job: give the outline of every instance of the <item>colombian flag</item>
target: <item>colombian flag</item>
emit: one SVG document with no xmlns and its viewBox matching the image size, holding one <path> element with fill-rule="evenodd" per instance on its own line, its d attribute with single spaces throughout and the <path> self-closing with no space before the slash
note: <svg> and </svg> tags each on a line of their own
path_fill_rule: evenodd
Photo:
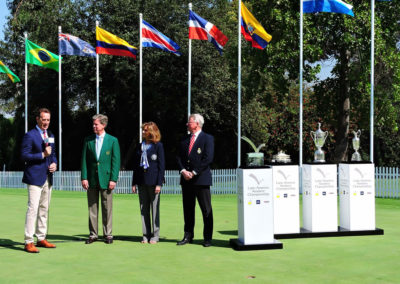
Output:
<svg viewBox="0 0 400 284">
<path fill-rule="evenodd" d="M 242 2 L 241 7 L 241 32 L 246 40 L 252 43 L 252 46 L 259 49 L 264 49 L 272 39 L 272 36 L 268 34 L 265 30 L 257 20 L 250 12 Z"/>
<path fill-rule="evenodd" d="M 127 42 L 113 34 L 110 33 L 103 29 L 96 27 L 96 54 L 106 54 L 118 56 L 126 56 L 131 57 L 136 59 L 137 52 L 137 48 L 127 43 Z"/>
</svg>

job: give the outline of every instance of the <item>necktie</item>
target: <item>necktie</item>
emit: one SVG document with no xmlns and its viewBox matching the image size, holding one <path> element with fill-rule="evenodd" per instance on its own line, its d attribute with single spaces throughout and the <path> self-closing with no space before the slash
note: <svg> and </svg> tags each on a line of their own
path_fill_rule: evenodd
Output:
<svg viewBox="0 0 400 284">
<path fill-rule="evenodd" d="M 47 134 L 46 130 L 43 130 L 43 136 L 46 148 L 49 144 L 48 141 Z"/>
<path fill-rule="evenodd" d="M 196 135 L 192 134 L 189 146 L 188 153 L 189 155 L 193 147 L 195 140 L 195 136 Z"/>
</svg>

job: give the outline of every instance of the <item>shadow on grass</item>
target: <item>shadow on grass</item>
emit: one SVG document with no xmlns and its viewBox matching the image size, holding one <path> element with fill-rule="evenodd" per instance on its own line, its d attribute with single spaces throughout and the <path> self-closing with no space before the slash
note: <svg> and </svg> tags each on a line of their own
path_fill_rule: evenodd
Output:
<svg viewBox="0 0 400 284">
<path fill-rule="evenodd" d="M 237 236 L 238 234 L 238 230 L 231 230 L 227 231 L 218 231 L 220 234 L 225 235 L 230 235 Z"/>
<path fill-rule="evenodd" d="M 14 240 L 6 239 L 0 239 L 0 248 L 10 249 L 15 250 L 24 251 L 23 247 L 24 245 L 24 243 L 18 242 L 12 241 Z"/>
<path fill-rule="evenodd" d="M 139 242 L 142 240 L 142 236 L 129 236 L 117 235 L 119 236 L 114 236 L 114 240 L 124 241 L 133 242 Z M 229 241 L 227 240 L 221 240 L 213 239 L 212 242 L 212 246 L 230 248 Z M 160 237 L 159 243 L 172 243 L 176 244 L 181 239 L 169 239 L 164 237 Z M 202 246 L 203 244 L 203 240 L 201 239 L 194 239 L 192 245 L 198 245 Z"/>
</svg>

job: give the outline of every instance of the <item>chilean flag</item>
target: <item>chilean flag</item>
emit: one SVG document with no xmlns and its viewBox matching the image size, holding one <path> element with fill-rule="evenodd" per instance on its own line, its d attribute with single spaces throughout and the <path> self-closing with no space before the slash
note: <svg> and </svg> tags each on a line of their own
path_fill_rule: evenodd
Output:
<svg viewBox="0 0 400 284">
<path fill-rule="evenodd" d="M 213 24 L 209 22 L 190 10 L 189 15 L 189 39 L 207 40 L 215 45 L 221 56 L 223 48 L 229 39 Z"/>
<path fill-rule="evenodd" d="M 173 53 L 178 56 L 182 55 L 176 50 L 180 49 L 179 45 L 178 45 L 173 41 L 153 27 L 153 26 L 146 22 L 147 21 L 142 20 L 142 46 L 145 47 L 152 47 L 161 49 L 165 51 Z"/>
</svg>

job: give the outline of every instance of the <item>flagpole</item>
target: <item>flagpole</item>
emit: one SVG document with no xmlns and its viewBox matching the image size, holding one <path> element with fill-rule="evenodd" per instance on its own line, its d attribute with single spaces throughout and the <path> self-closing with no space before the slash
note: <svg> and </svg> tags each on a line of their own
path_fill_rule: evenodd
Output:
<svg viewBox="0 0 400 284">
<path fill-rule="evenodd" d="M 142 123 L 142 64 L 143 60 L 142 41 L 142 13 L 140 13 L 139 16 L 139 32 L 140 36 L 139 55 L 139 63 L 140 67 L 139 78 L 139 88 L 140 86 L 139 95 L 139 143 L 143 142 L 142 141 L 142 133 L 141 129 Z"/>
<path fill-rule="evenodd" d="M 302 192 L 302 176 L 303 154 L 303 0 L 300 0 L 300 54 L 299 67 L 300 71 L 299 86 L 299 121 L 299 173 L 299 178 L 300 192 Z"/>
<path fill-rule="evenodd" d="M 189 37 L 189 44 L 188 61 L 188 117 L 190 116 L 191 112 L 191 65 L 192 45 L 192 41 Z M 192 9 L 192 3 L 189 3 L 189 11 L 193 10 Z"/>
<path fill-rule="evenodd" d="M 237 148 L 238 146 L 237 153 L 237 167 L 241 166 L 240 165 L 241 159 L 241 0 L 239 0 L 238 11 L 238 121 Z"/>
<path fill-rule="evenodd" d="M 26 50 L 26 43 L 28 35 L 27 32 L 24 32 L 25 42 L 25 133 L 29 132 L 28 131 L 28 66 L 26 60 L 26 55 L 27 57 Z"/>
<path fill-rule="evenodd" d="M 371 0 L 371 73 L 370 78 L 371 84 L 370 105 L 370 159 L 373 164 L 374 162 L 374 37 L 375 31 L 374 32 L 375 17 L 375 0 Z"/>
<path fill-rule="evenodd" d="M 96 53 L 96 114 L 99 114 L 99 56 L 97 52 Z M 99 21 L 96 21 L 96 31 L 97 33 L 97 28 L 99 24 Z"/>
<path fill-rule="evenodd" d="M 62 112 L 62 105 L 61 107 L 62 99 L 62 86 L 61 82 L 62 78 L 61 69 L 61 62 L 62 58 L 60 52 L 60 48 L 59 50 L 59 154 L 58 167 L 61 175 L 62 169 L 62 125 L 61 121 L 62 117 L 61 110 Z M 59 35 L 60 33 L 61 35 L 62 30 L 60 25 L 58 28 Z"/>
</svg>

